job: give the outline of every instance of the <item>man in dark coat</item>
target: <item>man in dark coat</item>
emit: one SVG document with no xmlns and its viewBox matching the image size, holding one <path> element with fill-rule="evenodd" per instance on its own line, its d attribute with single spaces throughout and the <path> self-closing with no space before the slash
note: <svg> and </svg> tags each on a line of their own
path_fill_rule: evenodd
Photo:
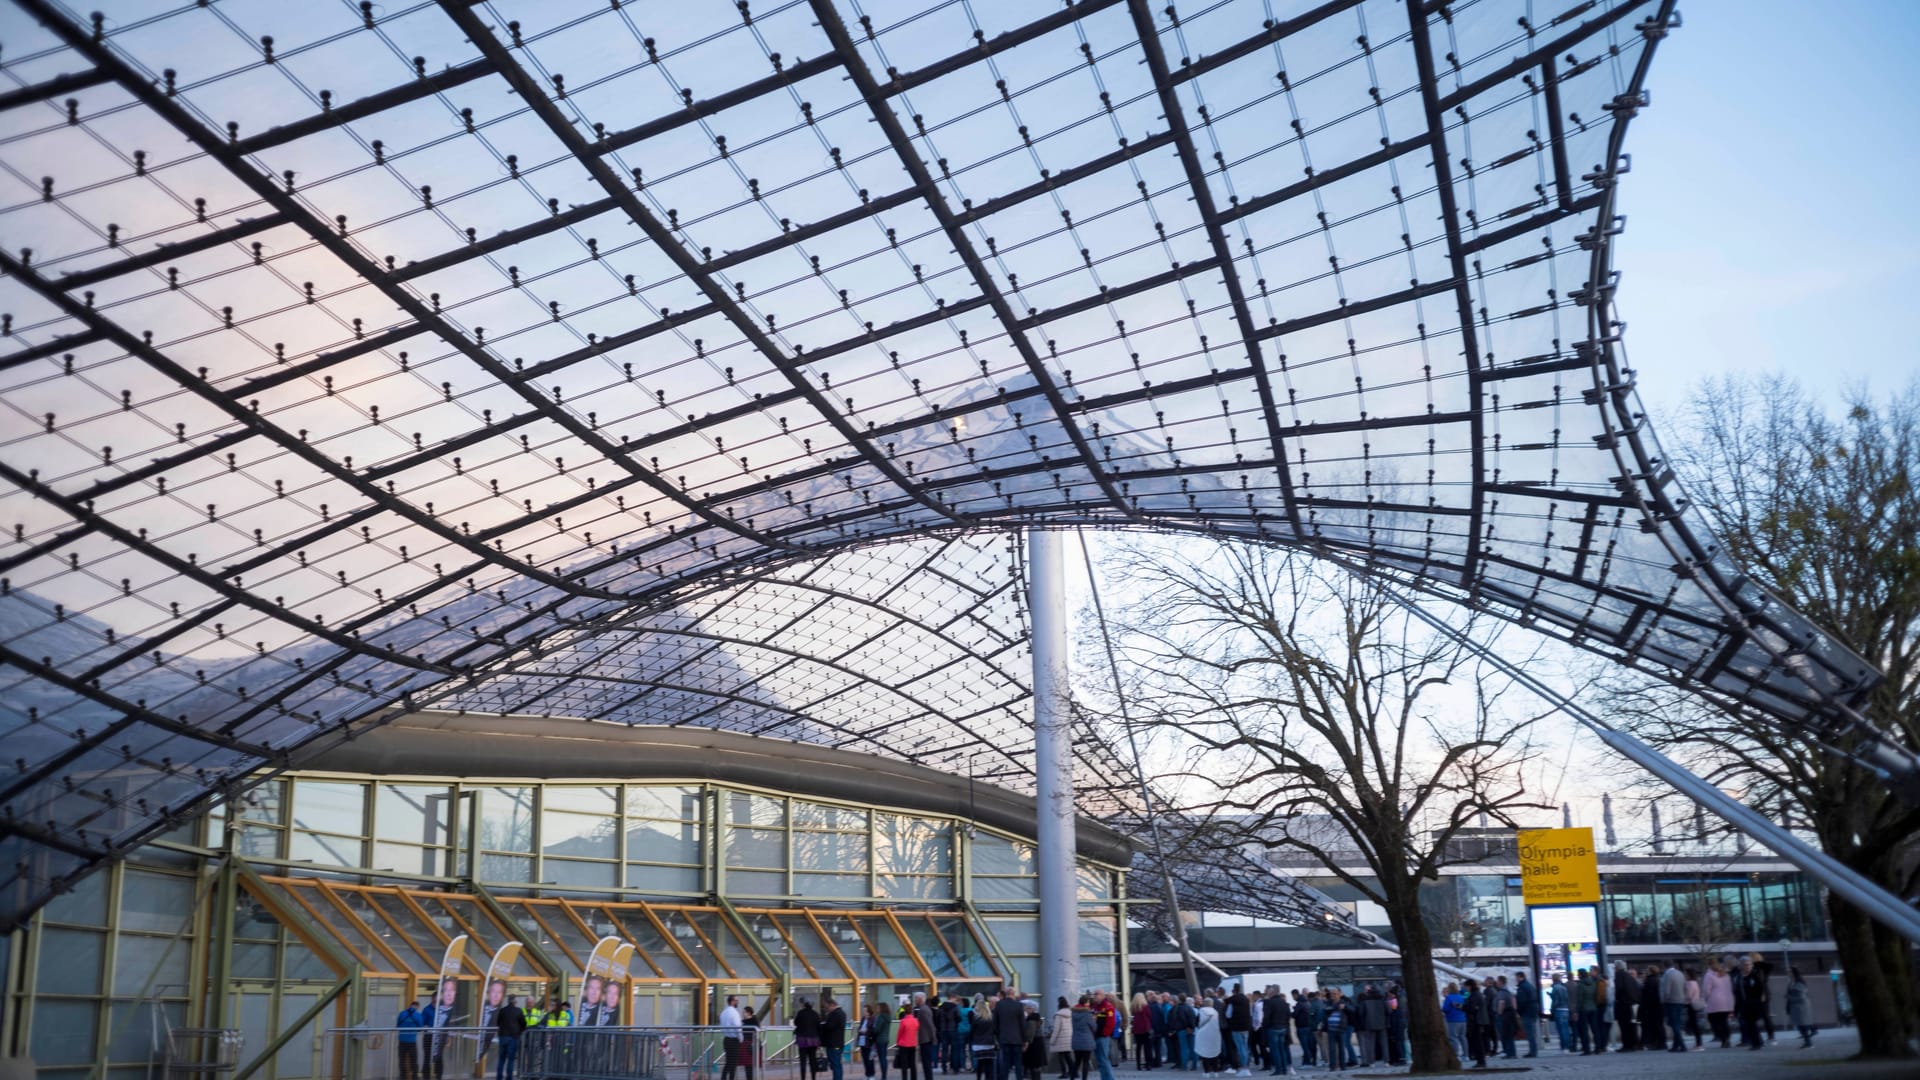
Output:
<svg viewBox="0 0 1920 1080">
<path fill-rule="evenodd" d="M 1638 1009 L 1642 1050 L 1665 1050 L 1667 1043 L 1661 1006 L 1659 977 L 1660 971 L 1656 964 L 1644 970 Z"/>
<path fill-rule="evenodd" d="M 1762 1021 L 1768 1010 L 1768 989 L 1766 975 L 1748 958 L 1743 958 L 1733 982 L 1736 1014 L 1739 1020 L 1742 1046 L 1758 1051 L 1764 1045 L 1761 1034 Z"/>
<path fill-rule="evenodd" d="M 1493 1038 L 1493 1015 L 1489 998 L 1482 990 L 1477 980 L 1469 979 L 1465 981 L 1466 998 L 1463 1006 L 1467 1017 L 1467 1038 L 1469 1054 L 1474 1060 L 1473 1068 L 1485 1070 Z"/>
<path fill-rule="evenodd" d="M 1387 1011 L 1385 997 L 1373 983 L 1365 986 L 1358 999 L 1360 1048 L 1360 1065 L 1365 1066 L 1386 1060 L 1385 1043 L 1387 1023 Z"/>
<path fill-rule="evenodd" d="M 829 993 L 823 999 L 822 1006 L 824 1013 L 820 1023 L 820 1036 L 821 1047 L 827 1058 L 833 1080 L 844 1080 L 843 1059 L 848 1019 L 846 1012 Z"/>
<path fill-rule="evenodd" d="M 1237 1070 L 1246 1075 L 1249 1069 L 1250 1034 L 1252 1029 L 1251 1003 L 1240 984 L 1235 984 L 1233 992 L 1225 998 L 1221 1027 L 1227 1037 L 1223 1042 L 1223 1053 L 1233 1059 L 1227 1063 L 1230 1071 Z"/>
<path fill-rule="evenodd" d="M 949 994 L 948 999 L 940 1004 L 935 1012 L 935 1023 L 938 1040 L 938 1061 L 949 1075 L 959 1072 L 962 1061 L 958 1031 L 961 1012 L 956 995 Z"/>
<path fill-rule="evenodd" d="M 1525 971 L 1515 973 L 1514 993 L 1521 1031 L 1528 1046 L 1527 1058 L 1538 1057 L 1538 1028 L 1542 1010 L 1539 993 Z"/>
<path fill-rule="evenodd" d="M 995 1038 L 998 1048 L 995 1061 L 997 1080 L 1007 1080 L 1010 1070 L 1017 1075 L 1021 1072 L 1021 1059 L 1026 1045 L 1025 1017 L 1026 1011 L 1021 1002 L 1021 993 L 1010 989 L 995 1002 L 992 1011 Z"/>
<path fill-rule="evenodd" d="M 1640 996 L 1640 984 L 1637 976 L 1622 963 L 1616 963 L 1612 983 L 1614 1002 L 1614 1018 L 1620 1030 L 1621 1051 L 1638 1050 L 1640 1046 L 1637 1012 Z"/>
<path fill-rule="evenodd" d="M 1314 1066 L 1317 1062 L 1317 1040 L 1315 1036 L 1317 1021 L 1313 998 L 1296 989 L 1293 993 L 1294 1001 L 1292 1009 L 1295 1034 L 1301 1049 L 1301 1066 Z"/>
</svg>

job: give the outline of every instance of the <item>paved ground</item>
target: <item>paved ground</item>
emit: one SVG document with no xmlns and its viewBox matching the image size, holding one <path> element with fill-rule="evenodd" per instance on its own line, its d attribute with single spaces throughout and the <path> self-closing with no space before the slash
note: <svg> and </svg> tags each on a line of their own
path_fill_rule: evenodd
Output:
<svg viewBox="0 0 1920 1080">
<path fill-rule="evenodd" d="M 1811 1049 L 1800 1050 L 1798 1037 L 1785 1038 L 1759 1051 L 1710 1047 L 1702 1052 L 1680 1055 L 1657 1052 L 1612 1053 L 1590 1057 L 1563 1054 L 1553 1049 L 1543 1049 L 1538 1059 L 1491 1059 L 1488 1070 L 1469 1070 L 1462 1075 L 1507 1075 L 1549 1076 L 1569 1080 L 1673 1080 L 1678 1077 L 1709 1077 L 1724 1080 L 1920 1080 L 1920 1063 L 1897 1065 L 1855 1063 L 1844 1060 L 1858 1049 L 1853 1029 L 1822 1030 Z M 1390 1077 L 1407 1075 L 1407 1069 L 1373 1066 L 1332 1074 L 1320 1067 L 1296 1070 L 1303 1077 Z M 1156 1072 L 1164 1080 L 1198 1080 L 1198 1073 Z M 1121 1071 L 1141 1075 L 1130 1068 Z M 1256 1072 L 1255 1080 L 1267 1074 Z"/>
</svg>

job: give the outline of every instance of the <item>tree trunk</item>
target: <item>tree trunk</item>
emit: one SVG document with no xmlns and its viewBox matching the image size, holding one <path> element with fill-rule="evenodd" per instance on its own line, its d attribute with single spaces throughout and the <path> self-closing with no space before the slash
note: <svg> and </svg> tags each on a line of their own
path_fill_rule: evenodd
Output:
<svg viewBox="0 0 1920 1080">
<path fill-rule="evenodd" d="M 1831 891 L 1828 895 L 1829 915 L 1837 952 L 1860 1039 L 1860 1057 L 1875 1059 L 1911 1058 L 1915 1054 L 1907 1038 L 1911 1018 L 1897 1004 L 1908 996 L 1895 992 L 1882 965 L 1873 923 L 1864 913 Z"/>
<path fill-rule="evenodd" d="M 1389 902 L 1385 910 L 1399 947 L 1401 962 L 1402 1005 L 1407 1013 L 1411 1073 L 1453 1072 L 1461 1068 L 1461 1063 L 1448 1039 L 1433 967 L 1433 951 L 1430 933 L 1419 912 L 1417 887 L 1410 898 L 1384 896 Z"/>
<path fill-rule="evenodd" d="M 1876 922 L 1872 927 L 1878 965 L 1889 994 L 1889 1008 L 1906 1022 L 1902 1037 L 1910 1042 L 1916 1033 L 1920 1033 L 1920 1017 L 1916 1017 L 1916 1003 L 1914 997 L 1914 973 L 1911 963 L 1912 943 L 1902 935 Z"/>
</svg>

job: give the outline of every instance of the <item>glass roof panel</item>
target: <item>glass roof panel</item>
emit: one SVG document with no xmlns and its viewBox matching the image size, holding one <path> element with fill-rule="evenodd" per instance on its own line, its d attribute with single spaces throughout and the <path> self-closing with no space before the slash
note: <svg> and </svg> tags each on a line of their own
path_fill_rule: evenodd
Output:
<svg viewBox="0 0 1920 1080">
<path fill-rule="evenodd" d="M 1525 0 L 1442 6 L 1351 0 L 1276 21 L 1254 0 L 1173 13 L 1140 0 L 1059 7 L 913 0 L 868 19 L 842 0 L 739 12 L 721 1 L 570 14 L 532 0 L 368 10 L 178 8 L 90 25 L 49 0 L 11 0 L 36 44 L 8 50 L 19 85 L 5 162 L 13 197 L 0 201 L 1 394 L 13 423 L 0 443 L 0 500 L 13 510 L 0 615 L 0 733 L 20 763 L 3 797 L 14 818 L 58 834 L 7 838 L 0 888 L 24 898 L 0 923 L 11 930 L 75 871 L 116 857 L 266 764 L 394 706 L 547 713 L 620 723 L 690 724 L 847 746 L 957 771 L 977 746 L 997 749 L 991 782 L 1028 792 L 1028 699 L 1016 573 L 998 534 L 1035 524 L 1169 529 L 1304 547 L 1809 724 L 1836 730 L 1879 675 L 1731 566 L 1667 469 L 1634 389 L 1612 302 L 1620 147 L 1672 3 L 1611 0 L 1541 23 Z M 1082 808 L 1104 818 L 1134 810 L 1128 797 L 1094 788 Z M 71 94 L 46 81 L 65 72 L 99 80 Z"/>
<path fill-rule="evenodd" d="M 852 919 L 847 915 L 820 911 L 813 914 L 831 939 L 833 946 L 844 958 L 856 977 L 863 980 L 885 979 L 897 977 L 878 960 Z M 907 978 L 913 973 L 908 970 L 900 972 L 898 977 Z"/>
<path fill-rule="evenodd" d="M 908 912 L 902 912 L 897 917 L 908 942 L 937 979 L 952 979 L 959 978 L 966 974 L 956 964 L 954 958 L 943 946 L 940 936 L 925 917 Z"/>
<path fill-rule="evenodd" d="M 779 913 L 771 917 L 791 940 L 794 946 L 810 963 L 820 978 L 852 978 L 855 973 L 849 969 L 849 965 L 841 963 L 820 933 L 805 916 L 791 913 Z"/>
<path fill-rule="evenodd" d="M 886 917 L 875 915 L 855 915 L 856 922 L 889 970 L 897 977 L 911 978 L 919 975 L 922 969 L 915 963 L 916 952 L 901 937 Z"/>
<path fill-rule="evenodd" d="M 730 964 L 722 962 L 721 955 L 737 948 L 731 938 L 724 938 L 710 947 L 711 938 L 702 936 L 706 926 L 696 927 L 696 920 L 711 924 L 712 919 L 698 920 L 699 916 L 712 913 L 691 912 L 678 908 L 656 907 L 654 912 L 682 950 L 692 959 L 702 975 L 713 978 L 734 978 L 757 972 L 757 966 L 735 967 L 729 972 Z"/>
<path fill-rule="evenodd" d="M 959 960 L 965 976 L 971 978 L 990 978 L 996 976 L 995 965 L 970 922 L 962 916 L 928 915 L 927 919 Z M 922 953 L 930 955 L 930 950 L 922 948 Z"/>
<path fill-rule="evenodd" d="M 433 898 L 458 918 L 458 932 L 469 935 L 469 953 L 477 951 L 490 956 L 507 938 L 500 928 L 490 917 L 478 901 L 469 897 L 449 895 L 438 895 Z"/>
<path fill-rule="evenodd" d="M 594 905 L 570 900 L 574 909 L 597 934 L 617 936 L 635 945 L 638 954 L 630 967 L 630 974 L 636 978 L 673 977 L 688 977 L 690 973 L 685 964 L 678 959 L 647 917 L 645 911 L 638 905 Z"/>
<path fill-rule="evenodd" d="M 289 879 L 277 883 L 299 902 L 298 909 L 319 928 L 328 931 L 362 962 L 364 970 L 403 973 L 409 968 L 397 968 L 394 962 L 351 917 L 330 903 L 317 881 Z"/>
<path fill-rule="evenodd" d="M 408 932 L 404 923 L 398 926 L 384 916 L 386 905 L 376 903 L 366 890 L 332 885 L 331 893 L 365 925 L 369 927 L 409 970 L 418 974 L 430 976 L 438 971 L 445 946 L 421 926 L 422 936 L 417 938 Z"/>
</svg>

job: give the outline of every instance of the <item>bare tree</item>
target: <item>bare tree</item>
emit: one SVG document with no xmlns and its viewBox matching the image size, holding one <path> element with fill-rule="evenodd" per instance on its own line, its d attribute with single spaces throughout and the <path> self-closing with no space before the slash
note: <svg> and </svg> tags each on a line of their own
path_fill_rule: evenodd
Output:
<svg viewBox="0 0 1920 1080">
<path fill-rule="evenodd" d="M 1229 545 L 1196 562 L 1187 553 L 1139 548 L 1123 568 L 1136 599 L 1122 615 L 1124 650 L 1136 674 L 1135 719 L 1162 733 L 1174 728 L 1189 752 L 1184 771 L 1162 779 L 1177 812 L 1200 819 L 1234 843 L 1305 852 L 1384 911 L 1401 953 L 1414 1072 L 1456 1069 L 1459 1064 L 1446 1035 L 1432 968 L 1435 939 L 1419 908 L 1420 887 L 1456 861 L 1453 839 L 1483 814 L 1508 826 L 1515 811 L 1542 807 L 1523 780 L 1536 755 L 1529 733 L 1538 716 L 1508 717 L 1497 686 L 1484 677 L 1472 648 L 1415 630 L 1390 598 L 1369 583 L 1328 564 L 1269 548 Z"/>
<path fill-rule="evenodd" d="M 1888 678 L 1861 707 L 1869 722 L 1920 750 L 1920 486 L 1920 381 L 1881 403 L 1857 392 L 1839 422 L 1785 380 L 1728 379 L 1703 385 L 1694 396 L 1690 423 L 1672 457 L 1689 490 L 1714 517 L 1730 556 L 1802 613 L 1880 667 Z M 1920 809 L 1903 803 L 1869 770 L 1843 757 L 1819 751 L 1803 736 L 1736 702 L 1708 702 L 1669 687 L 1616 686 L 1615 711 L 1637 734 L 1716 784 L 1743 791 L 1750 805 L 1785 807 L 1825 851 L 1902 897 L 1920 892 Z M 1826 900 L 1836 948 L 1860 1021 L 1863 1057 L 1912 1057 L 1912 1037 L 1920 1031 L 1909 942 L 1833 893 Z"/>
</svg>

